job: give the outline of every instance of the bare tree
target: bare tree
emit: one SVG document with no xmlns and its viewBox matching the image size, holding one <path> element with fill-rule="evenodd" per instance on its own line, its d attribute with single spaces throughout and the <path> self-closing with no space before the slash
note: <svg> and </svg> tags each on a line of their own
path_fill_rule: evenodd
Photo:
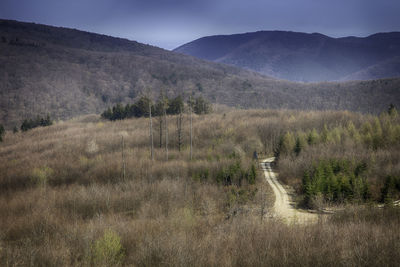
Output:
<svg viewBox="0 0 400 267">
<path fill-rule="evenodd" d="M 169 98 L 163 97 L 163 106 L 164 118 L 165 136 L 165 145 L 166 159 L 168 162 L 168 130 L 167 117 L 168 99 Z"/>
<path fill-rule="evenodd" d="M 162 148 L 162 144 L 163 132 L 163 119 L 160 115 L 158 118 L 159 118 L 159 148 Z"/>
<path fill-rule="evenodd" d="M 264 217 L 266 213 L 266 193 L 264 187 L 264 180 L 261 184 L 261 188 L 260 203 L 260 217 L 262 223 L 264 218 Z"/>
<path fill-rule="evenodd" d="M 125 180 L 126 174 L 126 165 L 125 156 L 124 149 L 125 145 L 124 141 L 124 137 L 122 134 L 122 176 L 123 180 Z"/>
<path fill-rule="evenodd" d="M 177 132 L 178 150 L 181 151 L 182 143 L 182 128 L 183 116 L 182 109 L 180 109 L 179 114 L 177 117 Z"/>
<path fill-rule="evenodd" d="M 152 121 L 151 104 L 150 98 L 148 99 L 149 111 L 149 120 L 150 124 L 149 122 L 150 132 L 150 138 L 151 154 L 151 160 L 154 161 L 154 151 L 153 134 Z"/>
<path fill-rule="evenodd" d="M 192 120 L 193 106 L 192 95 L 190 95 L 189 98 L 190 115 L 190 160 L 192 160 L 192 141 L 193 137 L 192 132 Z"/>
<path fill-rule="evenodd" d="M 159 99 L 156 104 L 155 107 L 155 115 L 157 116 L 157 120 L 159 129 L 159 148 L 162 148 L 163 142 L 163 129 L 164 125 L 163 120 L 164 122 L 163 111 L 163 103 L 162 94 L 161 92 Z"/>
</svg>

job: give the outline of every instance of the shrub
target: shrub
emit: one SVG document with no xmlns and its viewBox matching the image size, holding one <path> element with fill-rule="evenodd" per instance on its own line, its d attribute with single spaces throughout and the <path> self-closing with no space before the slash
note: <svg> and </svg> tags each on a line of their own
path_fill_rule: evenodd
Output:
<svg viewBox="0 0 400 267">
<path fill-rule="evenodd" d="M 121 239 L 119 235 L 115 232 L 111 230 L 105 230 L 104 235 L 96 241 L 93 247 L 93 262 L 95 266 L 117 266 L 122 264 L 125 255 L 124 250 L 121 243 Z"/>
<path fill-rule="evenodd" d="M 53 174 L 53 169 L 52 169 L 49 167 L 45 166 L 40 168 L 35 168 L 32 172 L 32 183 L 39 186 L 46 186 L 48 182 L 49 177 Z"/>
<path fill-rule="evenodd" d="M 196 180 L 203 181 L 207 181 L 209 177 L 209 170 L 206 168 L 204 168 L 193 174 L 193 178 Z"/>
<path fill-rule="evenodd" d="M 280 137 L 279 141 L 278 146 L 275 152 L 275 157 L 279 158 L 280 155 L 285 155 L 290 153 L 295 150 L 296 140 L 294 134 L 291 132 L 286 132 L 285 134 Z"/>
<path fill-rule="evenodd" d="M 256 168 L 254 164 L 252 164 L 248 170 L 243 169 L 239 160 L 227 167 L 220 169 L 217 173 L 215 178 L 217 183 L 222 183 L 227 186 L 230 185 L 234 185 L 241 186 L 243 180 L 247 181 L 248 184 L 254 184 L 256 180 L 257 173 L 256 172 Z"/>
</svg>

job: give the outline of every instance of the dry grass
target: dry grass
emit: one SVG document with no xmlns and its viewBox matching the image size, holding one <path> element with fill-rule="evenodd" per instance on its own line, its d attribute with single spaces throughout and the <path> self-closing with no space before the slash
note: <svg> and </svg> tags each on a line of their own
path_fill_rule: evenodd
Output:
<svg viewBox="0 0 400 267">
<path fill-rule="evenodd" d="M 95 245 L 109 228 L 120 237 L 124 256 L 122 265 L 147 266 L 162 265 L 185 266 L 233 266 L 254 265 L 258 266 L 327 265 L 354 266 L 358 265 L 395 266 L 400 260 L 400 213 L 398 209 L 378 210 L 371 208 L 357 208 L 311 226 L 285 225 L 272 219 L 260 219 L 260 208 L 264 200 L 269 208 L 274 200 L 260 176 L 255 185 L 229 186 L 218 185 L 213 179 L 218 170 L 240 159 L 244 167 L 249 167 L 253 150 L 272 152 L 273 142 L 264 142 L 262 127 L 278 126 L 266 134 L 271 137 L 287 128 L 307 127 L 301 121 L 317 127 L 322 116 L 327 121 L 353 120 L 362 122 L 366 117 L 348 112 L 329 113 L 269 111 L 228 111 L 224 114 L 194 117 L 194 160 L 189 162 L 188 135 L 184 139 L 185 149 L 180 153 L 176 150 L 175 125 L 170 122 L 170 160 L 166 163 L 163 149 L 156 149 L 155 162 L 149 160 L 147 119 L 136 119 L 117 122 L 100 121 L 97 116 L 89 116 L 14 135 L 8 133 L 0 148 L 0 266 L 83 266 L 95 264 Z M 126 142 L 126 178 L 122 177 L 121 135 Z M 209 177 L 206 181 L 195 178 L 195 174 L 204 169 L 209 169 Z M 244 198 L 237 195 L 241 188 L 246 192 L 255 192 L 255 196 Z"/>
</svg>

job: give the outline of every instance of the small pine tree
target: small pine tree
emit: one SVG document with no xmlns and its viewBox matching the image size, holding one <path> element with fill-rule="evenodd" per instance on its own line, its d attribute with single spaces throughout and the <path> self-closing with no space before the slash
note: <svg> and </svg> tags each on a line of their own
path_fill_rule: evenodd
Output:
<svg viewBox="0 0 400 267">
<path fill-rule="evenodd" d="M 357 143 L 359 143 L 361 139 L 361 137 L 358 130 L 356 128 L 352 121 L 350 121 L 347 126 L 347 130 L 351 138 Z"/>
<path fill-rule="evenodd" d="M 104 111 L 101 115 L 102 118 L 106 119 L 111 120 L 111 119 L 113 115 L 110 107 L 108 107 L 108 109 Z"/>
<path fill-rule="evenodd" d="M 371 198 L 371 193 L 369 185 L 366 179 L 365 178 L 361 181 L 363 182 L 362 194 L 363 200 L 367 200 Z"/>
<path fill-rule="evenodd" d="M 121 120 L 125 118 L 125 110 L 123 106 L 119 103 L 114 107 L 113 108 L 113 112 L 112 110 L 113 117 L 112 115 L 112 120 Z"/>
<path fill-rule="evenodd" d="M 256 168 L 254 164 L 252 164 L 248 173 L 249 173 L 248 176 L 248 180 L 249 184 L 254 184 L 256 180 L 257 173 L 256 172 Z"/>
<path fill-rule="evenodd" d="M 296 155 L 296 156 L 300 156 L 299 155 L 304 148 L 304 140 L 300 137 L 298 136 L 296 139 L 295 148 L 294 146 L 294 151 Z"/>
<path fill-rule="evenodd" d="M 310 173 L 307 171 L 305 171 L 302 180 L 302 190 L 304 194 L 304 204 L 307 206 L 309 206 L 312 198 L 313 196 L 311 180 Z"/>
<path fill-rule="evenodd" d="M 316 130 L 317 129 L 313 129 L 308 135 L 307 139 L 307 143 L 310 145 L 314 145 L 318 143 L 319 136 Z"/>
<path fill-rule="evenodd" d="M 329 131 L 327 125 L 325 124 L 321 133 L 320 137 L 322 142 L 325 143 L 329 141 Z"/>
<path fill-rule="evenodd" d="M 115 232 L 111 230 L 105 230 L 103 237 L 99 238 L 95 243 L 92 249 L 93 251 L 93 262 L 95 266 L 117 266 L 122 265 L 125 256 L 124 249 L 121 243 L 121 239 L 119 235 Z"/>
<path fill-rule="evenodd" d="M 286 132 L 282 137 L 279 144 L 280 152 L 280 153 L 287 154 L 293 151 L 296 141 L 294 136 L 292 132 Z"/>
<path fill-rule="evenodd" d="M 388 204 L 389 202 L 390 204 L 393 199 L 393 197 L 395 190 L 396 186 L 396 182 L 395 177 L 394 177 L 390 175 L 386 177 L 386 178 L 384 186 L 381 191 L 381 201 Z"/>
<path fill-rule="evenodd" d="M 3 125 L 1 123 L 0 126 L 0 142 L 4 141 L 3 140 L 3 137 L 5 133 L 5 130 Z"/>
<path fill-rule="evenodd" d="M 134 111 L 135 117 L 149 117 L 150 109 L 153 116 L 154 110 L 154 106 L 152 102 L 148 97 L 142 96 L 134 105 Z M 150 104 L 150 108 L 149 110 L 149 106 Z"/>
<path fill-rule="evenodd" d="M 31 121 L 26 119 L 25 119 L 21 125 L 20 129 L 24 132 L 27 131 L 32 128 L 31 125 Z"/>
<path fill-rule="evenodd" d="M 398 113 L 396 108 L 395 108 L 394 104 L 391 103 L 389 106 L 388 110 L 388 114 L 392 117 L 397 117 Z"/>
<path fill-rule="evenodd" d="M 176 98 L 169 100 L 168 101 L 169 103 L 167 111 L 167 114 L 172 115 L 176 115 L 181 113 L 182 111 L 183 113 L 184 105 L 183 99 L 181 96 L 177 96 Z"/>
<path fill-rule="evenodd" d="M 196 98 L 194 102 L 194 112 L 199 115 L 203 114 L 207 114 L 211 112 L 211 107 L 210 103 L 201 96 L 200 96 Z"/>
</svg>

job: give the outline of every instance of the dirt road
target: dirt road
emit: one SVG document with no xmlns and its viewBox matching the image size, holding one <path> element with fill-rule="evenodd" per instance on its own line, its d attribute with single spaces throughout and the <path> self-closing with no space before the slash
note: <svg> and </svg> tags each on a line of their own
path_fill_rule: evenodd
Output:
<svg viewBox="0 0 400 267">
<path fill-rule="evenodd" d="M 272 157 L 264 160 L 261 162 L 261 166 L 264 172 L 265 178 L 274 191 L 276 197 L 274 205 L 274 215 L 285 222 L 290 223 L 302 223 L 300 224 L 309 223 L 313 223 L 318 221 L 318 216 L 317 214 L 299 210 L 293 207 L 290 202 L 290 198 L 285 188 L 281 184 L 276 177 L 276 174 L 272 171 L 271 164 L 275 158 Z"/>
</svg>

